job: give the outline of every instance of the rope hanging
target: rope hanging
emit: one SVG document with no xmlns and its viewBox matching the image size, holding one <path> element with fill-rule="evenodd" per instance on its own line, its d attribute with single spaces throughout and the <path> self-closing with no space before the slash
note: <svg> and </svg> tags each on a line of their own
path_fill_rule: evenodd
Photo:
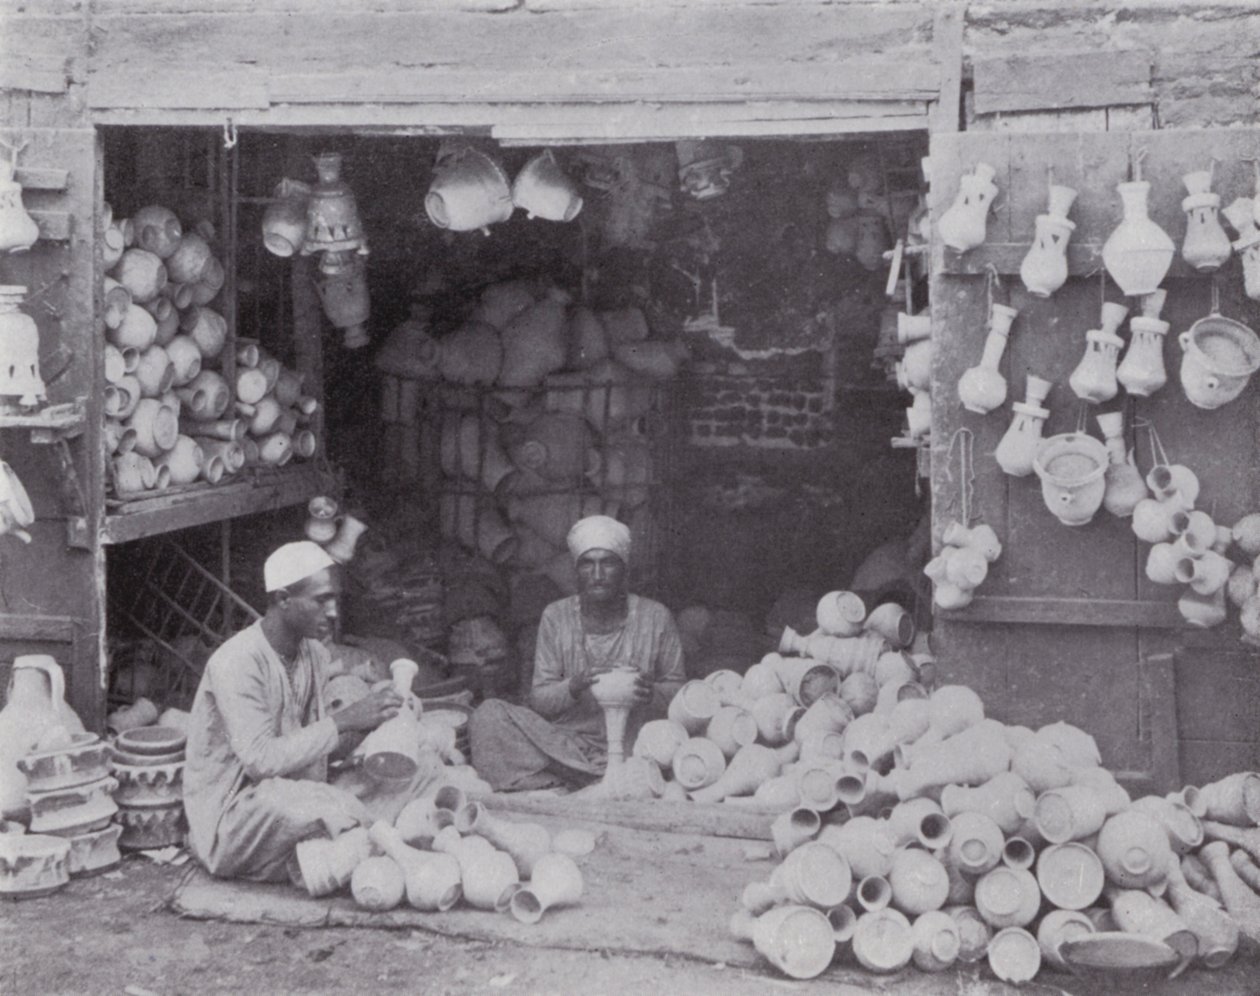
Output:
<svg viewBox="0 0 1260 996">
<path fill-rule="evenodd" d="M 954 477 L 951 467 L 954 451 L 957 445 L 959 456 L 959 478 L 960 517 L 963 527 L 970 527 L 973 517 L 972 504 L 975 476 L 973 459 L 974 437 L 972 430 L 964 426 L 956 430 L 951 438 L 946 456 L 945 471 L 948 480 L 953 481 Z"/>
</svg>

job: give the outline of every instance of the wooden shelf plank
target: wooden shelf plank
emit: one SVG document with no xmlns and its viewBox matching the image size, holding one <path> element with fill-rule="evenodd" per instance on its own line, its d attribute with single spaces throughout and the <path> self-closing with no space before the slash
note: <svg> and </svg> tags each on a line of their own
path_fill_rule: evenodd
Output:
<svg viewBox="0 0 1260 996">
<path fill-rule="evenodd" d="M 327 475 L 309 464 L 276 470 L 265 470 L 230 483 L 132 501 L 115 508 L 106 517 L 101 536 L 102 544 L 116 544 L 301 503 L 332 487 L 333 483 Z M 69 541 L 73 546 L 88 547 L 90 542 L 85 518 L 76 518 L 69 521 Z"/>
<path fill-rule="evenodd" d="M 992 623 L 1059 624 L 1116 627 L 1178 628 L 1186 624 L 1174 602 L 1109 599 L 1087 599 L 1040 597 L 990 596 L 976 596 L 967 608 L 946 611 L 936 610 L 943 619 L 962 622 Z"/>
<path fill-rule="evenodd" d="M 635 829 L 761 840 L 771 840 L 770 826 L 777 814 L 761 812 L 730 804 L 704 804 L 658 800 L 592 800 L 573 795 L 527 795 L 508 793 L 485 796 L 485 801 L 493 810 L 533 815 L 552 816 L 609 824 Z"/>
<path fill-rule="evenodd" d="M 992 265 L 1000 275 L 1016 274 L 1032 243 L 1004 243 L 986 243 L 963 253 L 945 247 L 942 272 L 952 275 L 980 276 L 986 273 Z M 1068 275 L 1081 277 L 1095 275 L 1103 268 L 1102 253 L 1103 244 L 1096 242 L 1070 242 L 1068 248 Z M 1168 274 L 1168 278 L 1179 279 L 1208 276 L 1193 270 L 1177 253 Z"/>
<path fill-rule="evenodd" d="M 0 412 L 0 429 L 26 429 L 31 430 L 33 442 L 50 442 L 57 438 L 74 435 L 84 427 L 86 419 L 85 408 L 83 401 L 77 401 L 62 404 L 52 405 L 31 414 L 4 412 Z"/>
</svg>

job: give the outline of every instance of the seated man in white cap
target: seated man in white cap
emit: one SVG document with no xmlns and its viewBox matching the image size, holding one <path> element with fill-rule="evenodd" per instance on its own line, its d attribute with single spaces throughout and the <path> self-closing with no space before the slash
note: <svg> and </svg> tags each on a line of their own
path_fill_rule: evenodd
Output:
<svg viewBox="0 0 1260 996">
<path fill-rule="evenodd" d="M 609 517 L 599 515 L 582 519 L 571 528 L 566 542 L 576 564 L 579 594 L 549 604 L 540 619 L 529 708 L 495 700 L 485 701 L 474 713 L 470 722 L 472 760 L 479 774 L 499 792 L 589 784 L 604 773 L 607 757 L 603 711 L 588 691 L 596 674 L 618 667 L 632 667 L 639 670 L 639 705 L 630 712 L 625 742 L 631 745 L 639 727 L 647 720 L 664 716 L 671 698 L 685 680 L 681 642 L 671 612 L 659 602 L 628 593 L 627 580 L 631 538 L 627 526 Z"/>
<path fill-rule="evenodd" d="M 327 762 L 345 731 L 370 731 L 399 711 L 402 698 L 387 684 L 337 712 L 325 713 L 319 686 L 330 654 L 319 641 L 330 634 L 336 619 L 339 590 L 334 560 L 316 543 L 305 541 L 282 545 L 266 561 L 263 575 L 270 602 L 263 618 L 226 641 L 207 662 L 192 708 L 184 780 L 184 802 L 190 851 L 215 876 L 265 881 L 287 879 L 286 865 L 298 841 L 323 834 L 333 837 L 354 826 L 370 823 L 370 816 L 359 799 L 346 790 L 327 784 Z"/>
</svg>

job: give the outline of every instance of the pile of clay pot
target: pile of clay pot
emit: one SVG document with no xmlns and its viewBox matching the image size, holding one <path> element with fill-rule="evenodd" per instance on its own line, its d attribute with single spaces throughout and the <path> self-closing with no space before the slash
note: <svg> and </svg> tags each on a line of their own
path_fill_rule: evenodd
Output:
<svg viewBox="0 0 1260 996">
<path fill-rule="evenodd" d="M 741 746 L 720 779 L 689 793 L 698 802 L 722 801 L 779 813 L 772 825 L 773 850 L 780 862 L 765 879 L 748 884 L 730 927 L 786 975 L 812 979 L 839 958 L 883 974 L 914 965 L 927 972 L 986 959 L 995 975 L 1007 982 L 1028 981 L 1043 968 L 1095 967 L 1111 953 L 1177 972 L 1193 961 L 1215 968 L 1231 958 L 1242 935 L 1260 941 L 1260 871 L 1233 844 L 1260 857 L 1260 775 L 1242 772 L 1202 788 L 1134 800 L 1104 767 L 1092 736 L 1060 722 L 1035 731 L 986 718 L 980 697 L 964 686 L 943 686 L 930 693 L 914 679 L 914 664 L 899 652 L 878 655 L 862 709 L 851 706 L 863 670 L 828 663 L 823 633 L 808 639 L 814 659 L 770 656 L 749 670 L 754 688 L 771 674 L 789 679 L 785 691 L 763 691 L 751 705 L 780 694 L 803 704 L 789 707 L 790 719 L 764 743 Z M 695 758 L 710 752 L 694 744 L 673 758 L 675 780 L 694 781 Z M 727 709 L 743 709 L 748 691 L 719 678 L 713 688 Z M 831 682 L 818 677 L 820 666 L 833 674 Z"/>
<path fill-rule="evenodd" d="M 206 220 L 187 230 L 173 211 L 157 204 L 141 208 L 130 219 L 115 219 L 106 211 L 104 303 L 105 437 L 113 492 L 120 498 L 203 480 L 213 484 L 249 465 L 283 465 L 294 455 L 311 456 L 317 447 L 313 432 L 298 427 L 309 421 L 318 403 L 301 395 L 301 378 L 243 339 L 235 352 L 235 384 L 225 376 L 228 332 L 225 317 L 211 306 L 224 287 L 224 267 L 212 248 L 214 229 Z"/>
<path fill-rule="evenodd" d="M 160 711 L 148 698 L 140 697 L 129 705 L 112 711 L 107 717 L 107 727 L 115 733 L 112 742 L 112 774 L 119 784 L 114 796 L 119 808 L 115 819 L 124 829 L 118 844 L 126 850 L 150 850 L 183 844 L 185 826 L 182 791 L 189 712 L 173 707 Z"/>
<path fill-rule="evenodd" d="M 392 825 L 384 820 L 344 832 L 335 839 L 311 839 L 298 844 L 290 869 L 294 883 L 316 897 L 333 894 L 348 887 L 358 907 L 375 912 L 392 910 L 404 902 L 422 912 L 446 912 L 461 902 L 473 909 L 509 914 L 521 923 L 536 924 L 548 909 L 576 904 L 583 892 L 583 877 L 574 857 L 590 853 L 596 843 L 589 831 L 571 830 L 553 834 L 540 824 L 511 822 L 493 815 L 483 803 L 470 800 L 461 787 L 440 781 L 422 796 L 406 804 Z"/>
</svg>

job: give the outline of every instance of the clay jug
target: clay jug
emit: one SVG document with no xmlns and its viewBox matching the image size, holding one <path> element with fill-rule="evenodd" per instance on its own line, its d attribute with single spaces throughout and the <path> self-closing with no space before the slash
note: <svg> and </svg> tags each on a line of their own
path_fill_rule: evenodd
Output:
<svg viewBox="0 0 1260 996">
<path fill-rule="evenodd" d="M 731 706 L 721 706 L 705 728 L 705 736 L 716 745 L 729 760 L 742 747 L 755 742 L 758 735 L 758 726 L 752 714 L 742 708 Z"/>
<path fill-rule="evenodd" d="M 428 912 L 449 910 L 458 902 L 462 894 L 461 873 L 458 861 L 448 854 L 423 851 L 407 846 L 395 828 L 379 820 L 370 830 L 371 841 L 394 860 L 403 871 L 407 901 L 415 909 Z"/>
<path fill-rule="evenodd" d="M 1068 241 L 1076 226 L 1066 216 L 1076 196 L 1076 191 L 1069 187 L 1050 185 L 1049 213 L 1036 216 L 1034 242 L 1020 265 L 1021 279 L 1029 293 L 1036 297 L 1048 298 L 1065 283 L 1068 274 L 1067 257 Z"/>
<path fill-rule="evenodd" d="M 165 262 L 169 278 L 176 283 L 190 285 L 195 284 L 203 278 L 213 258 L 213 254 L 207 242 L 199 235 L 189 231 L 183 235 Z"/>
<path fill-rule="evenodd" d="M 668 718 L 684 727 L 691 736 L 701 736 L 720 708 L 720 700 L 712 687 L 700 680 L 693 680 L 684 684 L 675 695 L 668 706 Z"/>
<path fill-rule="evenodd" d="M 1037 880 L 1031 872 L 999 865 L 988 872 L 977 881 L 975 888 L 975 905 L 983 919 L 995 929 L 1010 927 L 1024 927 L 1035 919 L 1041 904 L 1042 896 Z"/>
<path fill-rule="evenodd" d="M 496 818 L 480 803 L 472 802 L 456 813 L 455 826 L 461 833 L 481 835 L 497 848 L 507 853 L 513 860 L 522 879 L 533 877 L 539 860 L 551 851 L 551 833 L 538 823 L 517 823 Z"/>
<path fill-rule="evenodd" d="M 1099 441 L 1082 433 L 1068 433 L 1049 437 L 1039 446 L 1033 467 L 1041 480 L 1043 500 L 1048 508 L 1063 525 L 1078 526 L 1089 523 L 1102 502 L 1106 486 L 1104 476 L 1109 465 L 1106 447 Z"/>
<path fill-rule="evenodd" d="M 22 199 L 22 187 L 14 179 L 16 168 L 16 152 L 9 157 L 0 161 L 0 252 L 17 253 L 28 250 L 39 238 L 39 227 L 26 211 Z"/>
<path fill-rule="evenodd" d="M 887 826 L 896 846 L 900 848 L 920 841 L 924 820 L 930 816 L 943 816 L 940 804 L 928 798 L 920 798 L 900 802 L 894 806 L 886 817 Z M 943 846 L 948 843 L 948 838 L 935 846 Z M 923 842 L 923 846 L 934 849 L 931 845 Z"/>
<path fill-rule="evenodd" d="M 815 615 L 819 630 L 828 635 L 843 637 L 853 637 L 861 633 L 867 613 L 865 605 L 859 595 L 846 591 L 834 591 L 826 594 L 821 598 L 817 606 Z"/>
<path fill-rule="evenodd" d="M 883 877 L 891 872 L 895 846 L 886 823 L 867 816 L 855 816 L 843 825 L 828 824 L 820 831 L 818 842 L 831 848 L 847 860 L 854 878 L 860 880 L 869 877 Z"/>
<path fill-rule="evenodd" d="M 883 638 L 894 648 L 908 648 L 914 640 L 916 629 L 913 615 L 896 602 L 885 602 L 873 608 L 863 623 L 864 629 Z"/>
<path fill-rule="evenodd" d="M 422 849 L 427 849 L 436 835 L 444 826 L 453 824 L 438 818 L 438 811 L 431 796 L 425 795 L 407 802 L 393 824 L 405 844 Z M 367 692 L 365 684 L 363 695 Z"/>
<path fill-rule="evenodd" d="M 137 248 L 132 248 L 125 251 L 112 271 L 113 277 L 130 293 L 133 303 L 138 305 L 156 298 L 168 281 L 167 271 L 161 259 L 153 253 Z"/>
<path fill-rule="evenodd" d="M 607 335 L 601 320 L 592 309 L 583 306 L 577 306 L 570 310 L 568 322 L 568 367 L 579 369 L 591 368 L 608 359 L 609 347 Z"/>
<path fill-rule="evenodd" d="M 671 759 L 670 763 L 676 781 L 686 790 L 693 792 L 714 784 L 726 770 L 727 762 L 721 750 L 714 742 L 702 737 L 694 737 L 687 740 L 678 747 Z"/>
<path fill-rule="evenodd" d="M 174 410 L 155 398 L 145 398 L 140 400 L 132 414 L 125 422 L 126 427 L 136 432 L 135 451 L 139 454 L 154 459 L 175 446 L 179 433 L 178 418 Z"/>
<path fill-rule="evenodd" d="M 1145 813 L 1132 809 L 1107 818 L 1098 835 L 1096 849 L 1108 878 L 1115 885 L 1124 889 L 1144 889 L 1161 890 L 1166 880 L 1168 866 L 1173 857 L 1166 832 L 1161 823 Z"/>
<path fill-rule="evenodd" d="M 781 814 L 771 823 L 771 835 L 776 855 L 781 858 L 786 857 L 798 847 L 816 836 L 821 828 L 821 822 L 818 811 L 804 807 L 797 807 Z"/>
<path fill-rule="evenodd" d="M 1109 400 L 1115 396 L 1118 390 L 1116 374 L 1118 354 L 1124 343 L 1116 331 L 1129 310 L 1123 305 L 1108 301 L 1103 305 L 1100 328 L 1086 331 L 1086 350 L 1081 360 L 1069 378 L 1069 384 L 1079 399 L 1096 404 Z"/>
<path fill-rule="evenodd" d="M 731 932 L 740 939 L 751 940 L 757 951 L 777 968 L 792 978 L 811 979 L 822 973 L 832 961 L 835 951 L 835 941 L 832 928 L 826 916 L 812 906 L 784 905 L 770 910 L 755 918 L 745 909 L 732 916 Z"/>
<path fill-rule="evenodd" d="M 560 222 L 571 222 L 581 210 L 583 201 L 574 182 L 566 175 L 557 162 L 552 149 L 546 149 L 529 160 L 517 175 L 512 184 L 512 199 L 515 206 L 525 211 L 528 217 Z"/>
<path fill-rule="evenodd" d="M 119 349 L 145 350 L 155 343 L 157 336 L 157 326 L 153 316 L 142 306 L 134 303 L 127 306 L 119 325 L 107 333 L 108 340 Z"/>
<path fill-rule="evenodd" d="M 142 351 L 139 355 L 139 360 L 135 375 L 140 385 L 142 396 L 146 398 L 157 398 L 169 391 L 174 381 L 175 371 L 171 364 L 169 356 L 164 348 L 155 344 Z"/>
<path fill-rule="evenodd" d="M 185 435 L 178 435 L 174 446 L 159 457 L 157 461 L 158 465 L 166 467 L 169 472 L 171 485 L 178 485 L 191 483 L 199 477 L 205 460 L 204 452 L 195 439 Z"/>
<path fill-rule="evenodd" d="M 1199 272 L 1212 272 L 1219 268 L 1231 255 L 1231 243 L 1221 224 L 1219 216 L 1220 196 L 1211 192 L 1212 174 L 1210 170 L 1187 173 L 1182 177 L 1188 196 L 1182 200 L 1181 206 L 1186 215 L 1186 233 L 1183 241 L 1181 254 L 1186 263 Z"/>
<path fill-rule="evenodd" d="M 225 319 L 217 312 L 207 307 L 195 306 L 182 313 L 180 326 L 196 345 L 205 360 L 215 360 L 222 352 L 226 342 L 227 329 Z"/>
<path fill-rule="evenodd" d="M 1239 876 L 1230 859 L 1228 844 L 1220 841 L 1215 841 L 1201 848 L 1199 855 L 1210 871 L 1220 892 L 1224 906 L 1238 926 L 1242 934 L 1254 943 L 1260 942 L 1260 897 Z"/>
<path fill-rule="evenodd" d="M 335 535 L 332 540 L 325 545 L 325 550 L 336 561 L 341 564 L 349 563 L 354 557 L 358 543 L 362 536 L 368 529 L 367 525 L 353 516 L 349 515 L 340 516 L 340 521 Z"/>
<path fill-rule="evenodd" d="M 566 361 L 566 309 L 570 295 L 553 287 L 545 298 L 512 319 L 502 330 L 503 356 L 497 383 L 509 387 L 528 388 L 537 386 L 549 374 L 562 368 Z"/>
<path fill-rule="evenodd" d="M 976 788 L 948 784 L 941 792 L 941 807 L 946 815 L 952 817 L 968 812 L 980 813 L 988 817 L 1006 834 L 1015 833 L 1025 821 L 1032 817 L 1035 809 L 1036 797 L 1023 779 L 1013 772 L 1002 772 Z"/>
<path fill-rule="evenodd" d="M 103 310 L 102 314 L 107 330 L 115 330 L 122 322 L 128 307 L 133 303 L 129 291 L 115 280 L 108 276 L 103 279 Z"/>
<path fill-rule="evenodd" d="M 261 224 L 264 245 L 272 254 L 285 258 L 295 255 L 301 248 L 306 239 L 308 207 L 311 189 L 307 184 L 284 177 L 276 186 L 273 199 L 264 212 Z"/>
<path fill-rule="evenodd" d="M 996 303 L 991 308 L 988 330 L 979 364 L 964 372 L 958 383 L 959 400 L 967 410 L 980 414 L 985 414 L 1000 406 L 1006 399 L 1007 383 L 998 368 L 1009 337 L 1013 321 L 1018 313 L 1016 309 Z"/>
<path fill-rule="evenodd" d="M 170 361 L 172 372 L 171 386 L 178 387 L 187 385 L 201 372 L 202 356 L 196 344 L 188 335 L 175 335 L 165 348 Z"/>
<path fill-rule="evenodd" d="M 470 320 L 439 341 L 438 369 L 444 379 L 458 383 L 472 385 L 493 383 L 498 376 L 502 361 L 503 349 L 498 330 L 490 324 Z"/>
<path fill-rule="evenodd" d="M 761 661 L 750 666 L 744 674 L 741 684 L 741 694 L 754 702 L 767 695 L 783 693 L 784 689 L 775 669 L 773 661 L 765 658 L 778 658 L 779 654 L 769 654 Z"/>
<path fill-rule="evenodd" d="M 852 889 L 853 876 L 846 858 L 829 846 L 817 841 L 807 840 L 798 844 L 773 871 L 768 882 L 752 883 L 744 890 L 741 900 L 746 909 L 758 914 L 772 906 L 787 903 L 796 903 L 827 910 L 845 901 Z"/>
<path fill-rule="evenodd" d="M 360 862 L 371 856 L 372 844 L 366 828 L 355 827 L 339 835 L 336 839 L 314 838 L 301 841 L 295 847 L 290 874 L 296 884 L 303 886 L 311 896 L 318 897 L 331 894 L 345 887 L 350 881 L 354 871 Z"/>
<path fill-rule="evenodd" d="M 1070 970 L 1060 952 L 1061 945 L 1070 940 L 1095 932 L 1092 921 L 1082 913 L 1072 910 L 1057 909 L 1049 912 L 1041 920 L 1038 926 L 1036 937 L 1044 963 L 1059 971 L 1066 972 Z"/>
<path fill-rule="evenodd" d="M 978 812 L 963 811 L 951 816 L 952 835 L 949 844 L 948 858 L 949 864 L 966 874 L 976 876 L 984 874 L 995 868 L 1001 860 L 1004 844 L 1003 832 L 990 817 Z"/>
<path fill-rule="evenodd" d="M 1163 351 L 1165 338 L 1170 326 L 1159 317 L 1166 295 L 1166 291 L 1159 290 L 1142 298 L 1141 313 L 1130 319 L 1131 340 L 1124 357 L 1117 369 L 1116 378 L 1130 395 L 1142 397 L 1150 396 L 1163 387 L 1167 380 Z"/>
<path fill-rule="evenodd" d="M 865 913 L 858 918 L 852 943 L 853 956 L 863 968 L 876 973 L 891 973 L 905 967 L 913 956 L 915 944 L 913 931 L 906 916 L 894 909 L 884 909 Z"/>
<path fill-rule="evenodd" d="M 912 934 L 914 943 L 913 960 L 918 969 L 929 972 L 942 971 L 954 964 L 959 956 L 961 941 L 958 925 L 950 915 L 939 910 L 924 912 L 913 921 Z"/>
<path fill-rule="evenodd" d="M 580 870 L 571 857 L 560 853 L 552 853 L 540 857 L 535 864 L 529 883 L 512 894 L 509 909 L 514 918 L 523 923 L 537 923 L 547 909 L 575 904 L 582 896 L 583 882 Z"/>
<path fill-rule="evenodd" d="M 1260 861 L 1260 828 L 1252 827 L 1245 828 L 1211 820 L 1204 820 L 1200 823 L 1207 839 L 1223 841 L 1248 853 L 1255 860 Z"/>
<path fill-rule="evenodd" d="M 997 171 L 989 164 L 981 162 L 975 165 L 973 173 L 963 175 L 960 179 L 959 188 L 954 201 L 941 217 L 938 223 L 938 233 L 945 245 L 959 252 L 964 252 L 983 243 L 986 236 L 987 215 L 999 190 L 992 181 Z"/>
<path fill-rule="evenodd" d="M 39 333 L 34 319 L 19 310 L 27 288 L 18 286 L 0 286 L 0 397 L 7 397 L 20 406 L 30 408 L 37 406 L 46 396 L 45 386 L 39 371 Z"/>
<path fill-rule="evenodd" d="M 1196 956 L 1198 949 L 1197 938 L 1187 925 L 1168 905 L 1144 891 L 1118 889 L 1109 891 L 1112 915 L 1120 929 L 1128 933 L 1144 935 L 1166 944 L 1179 954 L 1183 967 Z"/>
<path fill-rule="evenodd" d="M 1174 910 L 1196 938 L 1198 960 L 1208 968 L 1217 968 L 1228 962 L 1237 950 L 1240 940 L 1239 925 L 1216 901 L 1190 887 L 1178 863 L 1173 862 L 1169 869 L 1167 899 Z"/>
<path fill-rule="evenodd" d="M 510 217 L 514 208 L 508 177 L 499 162 L 480 150 L 467 145 L 442 150 L 433 174 L 434 178 L 425 199 L 425 208 L 429 218 L 437 227 L 459 232 L 481 230 L 487 234 L 489 225 L 503 221 Z"/>
<path fill-rule="evenodd" d="M 359 257 L 354 257 L 344 267 L 333 273 L 325 273 L 316 286 L 323 310 L 330 323 L 343 331 L 343 345 L 348 349 L 362 348 L 371 341 L 365 326 L 370 316 L 370 302 L 365 267 Z"/>
<path fill-rule="evenodd" d="M 37 747 L 54 730 L 59 738 L 63 729 L 67 742 L 72 735 L 84 732 L 83 724 L 64 700 L 64 674 L 53 657 L 45 655 L 19 655 L 13 659 L 11 678 L 4 708 L 0 712 L 0 816 L 13 819 L 25 810 L 26 780 L 16 763 Z"/>
<path fill-rule="evenodd" d="M 1101 795 L 1095 789 L 1085 786 L 1072 785 L 1043 792 L 1037 799 L 1033 818 L 1038 831 L 1050 843 L 1064 843 L 1071 840 L 1082 840 L 1092 836 L 1101 829 L 1107 817 L 1106 805 Z"/>
<path fill-rule="evenodd" d="M 720 801 L 728 796 L 751 794 L 763 782 L 779 773 L 780 763 L 773 750 L 758 744 L 752 744 L 742 748 L 737 752 L 720 777 L 712 784 L 691 793 L 694 801 L 701 803 L 712 803 Z"/>
<path fill-rule="evenodd" d="M 1110 234 L 1103 247 L 1103 262 L 1108 272 L 1124 294 L 1130 297 L 1153 293 L 1168 272 L 1175 250 L 1172 240 L 1148 215 L 1147 202 L 1150 185 L 1147 181 L 1120 182 L 1116 189 L 1123 203 L 1124 217 L 1118 227 Z"/>
<path fill-rule="evenodd" d="M 646 721 L 639 730 L 632 751 L 633 756 L 645 757 L 654 761 L 663 768 L 671 767 L 675 752 L 688 740 L 687 731 L 682 725 L 668 719 Z"/>
<path fill-rule="evenodd" d="M 792 697 L 784 692 L 765 695 L 754 702 L 751 712 L 757 724 L 761 741 L 772 747 L 783 745 L 793 739 L 796 724 L 804 714 L 805 710 L 797 705 Z"/>
<path fill-rule="evenodd" d="M 1174 581 L 1188 584 L 1195 594 L 1206 597 L 1212 596 L 1223 590 L 1234 564 L 1229 559 L 1211 550 L 1205 552 L 1198 556 L 1185 556 L 1184 549 L 1178 548 L 1181 540 L 1174 548 L 1179 556 L 1174 566 Z"/>
<path fill-rule="evenodd" d="M 1027 476 L 1033 472 L 1033 462 L 1036 451 L 1042 440 L 1042 429 L 1050 413 L 1043 403 L 1052 382 L 1030 374 L 1027 378 L 1025 401 L 1012 403 L 1014 418 L 994 452 L 995 460 L 1006 474 L 1019 477 Z"/>
<path fill-rule="evenodd" d="M 521 468 L 538 474 L 546 480 L 557 482 L 572 481 L 597 468 L 591 461 L 593 438 L 588 424 L 581 417 L 564 414 L 543 414 L 523 427 L 505 430 L 505 439 L 510 457 Z"/>
<path fill-rule="evenodd" d="M 405 894 L 405 877 L 402 870 L 394 860 L 386 856 L 375 856 L 364 859 L 354 870 L 350 883 L 352 895 L 357 905 L 374 912 L 381 912 L 391 910 L 400 904 Z"/>
<path fill-rule="evenodd" d="M 834 695 L 838 691 L 839 679 L 835 670 L 824 663 L 808 658 L 781 657 L 775 666 L 785 690 L 795 703 L 806 708 L 810 707 L 824 695 Z"/>
<path fill-rule="evenodd" d="M 1008 927 L 995 934 L 989 942 L 987 952 L 988 963 L 995 976 L 1004 982 L 1019 983 L 1030 981 L 1039 973 L 1041 962 L 1041 952 L 1037 940 L 1026 930 L 1020 927 Z"/>
<path fill-rule="evenodd" d="M 173 211 L 161 205 L 149 205 L 136 211 L 131 218 L 136 244 L 141 248 L 165 260 L 175 252 L 183 233 L 182 225 Z"/>
<path fill-rule="evenodd" d="M 1126 452 L 1123 430 L 1123 412 L 1109 412 L 1097 415 L 1096 420 L 1103 434 L 1109 462 L 1104 477 L 1105 486 L 1103 504 L 1107 511 L 1118 517 L 1127 517 L 1133 514 L 1134 508 L 1147 494 L 1146 484 L 1136 467 L 1131 450 Z"/>
<path fill-rule="evenodd" d="M 944 865 L 931 854 L 917 848 L 902 848 L 895 853 L 888 881 L 892 891 L 891 905 L 909 916 L 916 916 L 934 910 L 938 910 L 945 905 L 949 890 L 949 879 Z"/>
<path fill-rule="evenodd" d="M 898 345 L 908 345 L 914 342 L 928 339 L 931 335 L 931 318 L 930 313 L 925 311 L 918 314 L 898 313 L 896 333 Z"/>
</svg>

